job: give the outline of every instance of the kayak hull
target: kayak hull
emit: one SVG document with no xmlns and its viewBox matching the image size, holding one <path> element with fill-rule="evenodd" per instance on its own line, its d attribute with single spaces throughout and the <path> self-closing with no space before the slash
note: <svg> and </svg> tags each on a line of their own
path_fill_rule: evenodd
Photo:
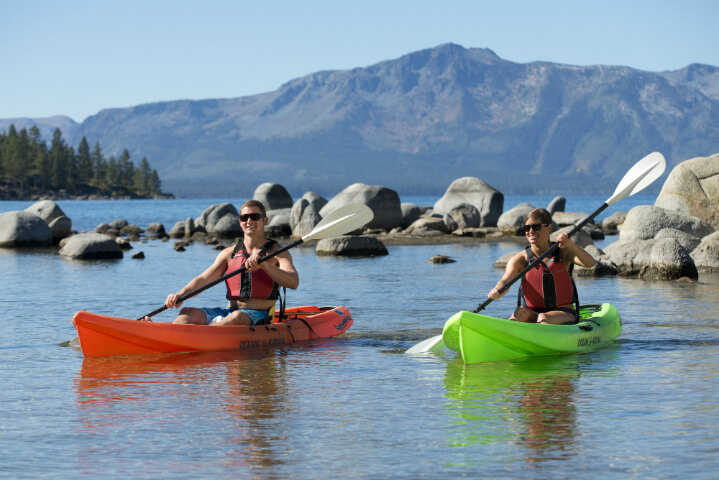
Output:
<svg viewBox="0 0 719 480">
<path fill-rule="evenodd" d="M 177 325 L 166 322 L 145 322 L 96 314 L 84 311 L 77 312 L 72 319 L 77 332 L 84 357 L 103 357 L 107 356 L 230 350 L 245 351 L 274 346 L 288 345 L 298 342 L 341 335 L 352 326 L 353 318 L 346 307 L 328 307 L 303 306 L 286 309 L 283 322 L 255 326 Z"/>
<path fill-rule="evenodd" d="M 574 325 L 552 325 L 516 322 L 465 311 L 458 312 L 446 321 L 443 331 L 443 341 L 445 346 L 460 353 L 465 364 L 470 364 L 515 359 L 532 356 L 585 352 L 600 348 L 614 341 L 621 332 L 622 326 L 621 319 L 615 307 L 606 303 L 602 305 L 589 305 L 580 307 L 580 322 Z"/>
</svg>

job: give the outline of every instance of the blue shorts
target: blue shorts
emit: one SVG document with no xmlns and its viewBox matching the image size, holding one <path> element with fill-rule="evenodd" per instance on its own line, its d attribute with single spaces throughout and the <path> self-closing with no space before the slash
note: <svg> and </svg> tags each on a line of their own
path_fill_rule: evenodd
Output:
<svg viewBox="0 0 719 480">
<path fill-rule="evenodd" d="M 231 307 L 233 308 L 201 308 L 206 317 L 206 323 L 209 325 L 219 321 L 233 312 L 240 310 L 246 313 L 250 318 L 253 325 L 256 325 L 265 323 L 269 323 L 269 309 L 252 309 Z"/>
</svg>

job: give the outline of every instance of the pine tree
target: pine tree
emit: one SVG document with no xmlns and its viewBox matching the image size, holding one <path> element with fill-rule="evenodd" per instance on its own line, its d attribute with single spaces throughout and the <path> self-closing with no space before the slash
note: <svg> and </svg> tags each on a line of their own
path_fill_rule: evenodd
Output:
<svg viewBox="0 0 719 480">
<path fill-rule="evenodd" d="M 55 190 L 65 189 L 68 170 L 68 163 L 67 153 L 60 129 L 56 128 L 54 131 L 50 149 L 48 153 L 49 157 L 49 166 L 50 170 L 49 175 L 49 186 Z"/>
<path fill-rule="evenodd" d="M 77 182 L 83 184 L 89 184 L 93 177 L 94 170 L 93 165 L 93 160 L 90 151 L 89 145 L 85 137 L 83 136 L 78 147 L 77 154 Z"/>
</svg>

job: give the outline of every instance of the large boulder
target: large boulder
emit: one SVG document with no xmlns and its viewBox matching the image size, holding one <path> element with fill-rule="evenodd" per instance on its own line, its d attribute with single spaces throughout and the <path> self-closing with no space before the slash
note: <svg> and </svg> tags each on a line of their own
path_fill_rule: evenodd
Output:
<svg viewBox="0 0 719 480">
<path fill-rule="evenodd" d="M 700 243 L 695 249 L 691 251 L 691 255 L 698 270 L 702 272 L 719 272 L 719 232 L 716 232 L 703 238 Z"/>
<path fill-rule="evenodd" d="M 601 222 L 601 227 L 604 232 L 608 234 L 617 234 L 621 226 L 624 222 L 627 215 L 627 211 L 620 211 L 614 213 L 606 218 Z"/>
<path fill-rule="evenodd" d="M 443 220 L 449 230 L 454 231 L 459 229 L 476 228 L 480 227 L 481 220 L 479 212 L 475 206 L 470 204 L 461 204 L 456 206 L 448 212 L 444 214 Z"/>
<path fill-rule="evenodd" d="M 550 214 L 554 214 L 558 212 L 564 212 L 566 205 L 566 198 L 562 196 L 557 196 L 548 204 L 547 209 L 550 213 Z"/>
<path fill-rule="evenodd" d="M 658 279 L 667 280 L 685 277 L 697 279 L 698 275 L 696 266 L 694 261 L 685 248 L 674 238 L 662 238 L 660 239 L 630 240 L 632 241 L 620 240 L 609 245 L 604 250 L 609 260 L 616 265 L 621 275 L 637 275 L 641 278 L 648 279 Z"/>
<path fill-rule="evenodd" d="M 523 226 L 525 222 L 525 219 L 529 212 L 535 208 L 534 206 L 528 203 L 521 203 L 502 213 L 497 222 L 497 229 L 505 235 L 524 235 Z"/>
<path fill-rule="evenodd" d="M 150 237 L 162 237 L 166 235 L 165 228 L 163 224 L 158 222 L 154 222 L 148 226 L 146 230 L 146 234 Z"/>
<path fill-rule="evenodd" d="M 640 278 L 646 279 L 671 280 L 686 277 L 694 280 L 698 279 L 698 272 L 695 263 L 685 248 L 681 246 L 677 240 L 673 238 L 666 238 L 654 241 L 650 252 L 649 263 L 640 273 Z"/>
<path fill-rule="evenodd" d="M 715 228 L 719 228 L 719 153 L 708 157 L 699 157 L 684 161 L 675 167 L 668 176 L 655 202 L 656 206 L 702 219 Z"/>
<path fill-rule="evenodd" d="M 438 236 L 450 233 L 450 232 L 442 217 L 429 216 L 431 217 L 422 217 L 415 221 L 408 227 L 405 229 L 404 233 L 411 235 L 422 236 Z"/>
<path fill-rule="evenodd" d="M 361 183 L 356 183 L 347 187 L 332 198 L 319 212 L 323 218 L 339 208 L 350 203 L 364 203 L 374 212 L 374 218 L 364 227 L 370 229 L 380 229 L 388 231 L 401 225 L 403 221 L 402 215 L 400 198 L 397 192 L 386 187 L 378 186 L 371 186 Z"/>
<path fill-rule="evenodd" d="M 77 259 L 115 259 L 122 258 L 123 254 L 121 246 L 116 242 L 114 238 L 104 234 L 94 233 L 80 233 L 67 238 L 63 242 L 62 247 L 58 253 L 62 256 Z"/>
<path fill-rule="evenodd" d="M 604 252 L 610 261 L 616 265 L 620 274 L 629 275 L 638 275 L 644 267 L 649 264 L 651 250 L 654 243 L 654 239 L 646 239 L 648 240 L 617 241 L 605 247 Z"/>
<path fill-rule="evenodd" d="M 355 257 L 378 256 L 388 255 L 388 251 L 384 245 L 379 239 L 369 236 L 339 236 L 320 240 L 316 246 L 316 254 L 320 256 L 348 256 Z"/>
<path fill-rule="evenodd" d="M 291 208 L 284 208 L 267 211 L 268 223 L 265 228 L 267 236 L 276 238 L 280 237 L 284 238 L 292 235 L 292 230 L 290 224 L 290 218 Z"/>
<path fill-rule="evenodd" d="M 701 239 L 694 235 L 672 228 L 666 228 L 659 231 L 655 236 L 655 240 L 658 240 L 668 238 L 672 238 L 676 240 L 689 252 L 693 251 L 700 243 Z"/>
<path fill-rule="evenodd" d="M 196 221 L 191 217 L 189 217 L 185 220 L 176 222 L 168 234 L 169 237 L 174 238 L 190 238 L 197 230 Z"/>
<path fill-rule="evenodd" d="M 41 218 L 47 223 L 51 230 L 53 238 L 55 242 L 72 234 L 72 221 L 54 201 L 50 200 L 41 200 L 26 208 L 25 211 L 36 215 Z"/>
<path fill-rule="evenodd" d="M 213 234 L 220 238 L 230 238 L 243 235 L 239 221 L 239 215 L 235 206 L 230 203 L 223 203 L 210 206 L 204 210 L 202 214 L 194 221 L 197 225 L 203 228 L 206 233 Z"/>
<path fill-rule="evenodd" d="M 585 249 L 595 260 L 595 266 L 588 268 L 586 268 L 576 264 L 573 269 L 573 274 L 579 277 L 594 276 L 607 276 L 616 275 L 619 271 L 617 267 L 603 251 L 594 245 L 586 245 Z"/>
<path fill-rule="evenodd" d="M 574 212 L 568 212 L 560 211 L 562 212 L 557 212 L 552 215 L 552 220 L 559 228 L 567 226 L 573 226 L 578 224 L 587 218 L 588 214 L 584 213 Z"/>
<path fill-rule="evenodd" d="M 574 243 L 584 248 L 594 243 L 592 238 L 590 229 L 586 226 L 585 227 L 576 232 L 572 237 Z M 570 226 L 566 226 L 552 231 L 550 235 L 550 241 L 557 241 L 557 237 L 562 233 L 568 233 L 575 228 Z"/>
<path fill-rule="evenodd" d="M 619 239 L 623 241 L 640 240 L 653 238 L 661 230 L 665 228 L 672 228 L 701 238 L 714 232 L 713 228 L 706 222 L 698 218 L 660 207 L 643 205 L 632 208 L 627 215 L 619 234 Z"/>
<path fill-rule="evenodd" d="M 28 247 L 47 246 L 52 245 L 53 241 L 52 231 L 46 222 L 40 217 L 26 211 L 11 211 L 0 214 L 0 247 Z"/>
<path fill-rule="evenodd" d="M 413 222 L 417 220 L 421 217 L 423 212 L 422 208 L 417 205 L 413 203 L 407 202 L 401 202 L 402 222 L 400 227 L 404 229 L 410 226 Z"/>
<path fill-rule="evenodd" d="M 328 203 L 326 199 L 320 195 L 313 192 L 306 192 L 303 196 L 294 203 L 290 213 L 289 222 L 293 237 L 302 237 L 310 233 L 321 220 L 320 211 L 322 207 Z"/>
<path fill-rule="evenodd" d="M 460 204 L 470 204 L 476 207 L 480 214 L 480 227 L 493 226 L 497 226 L 497 222 L 502 212 L 504 199 L 503 194 L 479 178 L 473 177 L 462 177 L 452 182 L 442 197 L 434 204 L 434 213 L 442 215 L 446 214 Z"/>
<path fill-rule="evenodd" d="M 259 201 L 265 206 L 266 210 L 274 210 L 278 209 L 291 208 L 293 204 L 292 198 L 288 191 L 282 185 L 275 183 L 263 183 L 256 188 L 252 198 Z"/>
</svg>

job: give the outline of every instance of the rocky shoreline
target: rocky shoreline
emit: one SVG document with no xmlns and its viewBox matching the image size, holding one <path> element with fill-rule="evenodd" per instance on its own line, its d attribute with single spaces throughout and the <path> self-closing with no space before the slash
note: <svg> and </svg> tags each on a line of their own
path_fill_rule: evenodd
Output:
<svg viewBox="0 0 719 480">
<path fill-rule="evenodd" d="M 479 178 L 464 177 L 454 181 L 436 204 L 430 207 L 400 202 L 398 193 L 386 187 L 353 184 L 329 200 L 309 191 L 295 202 L 282 185 L 269 183 L 259 185 L 252 196 L 267 205 L 269 222 L 266 228 L 268 236 L 287 242 L 305 236 L 329 213 L 349 203 L 364 203 L 372 209 L 375 217 L 360 231 L 315 243 L 317 255 L 371 256 L 388 254 L 385 245 L 421 245 L 451 243 L 514 242 L 519 250 L 526 244 L 522 226 L 527 212 L 538 205 L 522 204 L 503 212 L 503 195 Z M 622 275 L 650 279 L 697 279 L 700 271 L 719 272 L 719 166 L 718 155 L 689 160 L 675 167 L 667 179 L 654 205 L 643 205 L 626 212 L 619 212 L 597 223 L 589 222 L 573 239 L 588 250 L 598 262 L 592 269 L 574 269 L 577 275 Z M 91 232 L 74 232 L 70 221 L 53 200 L 41 200 L 22 211 L 0 214 L 0 248 L 58 245 L 60 255 L 77 259 L 122 258 L 124 250 L 133 249 L 132 244 L 151 240 L 174 241 L 173 247 L 180 252 L 191 242 L 203 242 L 219 249 L 235 242 L 242 236 L 237 208 L 229 203 L 209 206 L 199 217 L 177 221 L 167 232 L 163 224 L 153 223 L 144 229 L 121 219 L 99 225 Z M 554 215 L 553 235 L 570 230 L 589 214 L 564 211 L 565 199 L 557 196 L 546 208 Z M 594 241 L 615 234 L 618 239 L 602 250 L 594 246 Z M 144 253 L 138 251 L 132 258 L 144 258 Z M 502 268 L 501 258 L 495 266 Z"/>
<path fill-rule="evenodd" d="M 6 182 L 0 182 L 0 200 L 5 201 L 32 201 L 51 200 L 55 201 L 62 200 L 120 200 L 143 199 L 171 199 L 175 198 L 173 194 L 166 193 L 150 196 L 139 195 L 131 192 L 127 189 L 123 188 L 119 188 L 111 190 L 101 189 L 84 185 L 78 186 L 72 194 L 64 190 L 57 191 L 38 188 L 26 188 L 22 190 Z"/>
</svg>

